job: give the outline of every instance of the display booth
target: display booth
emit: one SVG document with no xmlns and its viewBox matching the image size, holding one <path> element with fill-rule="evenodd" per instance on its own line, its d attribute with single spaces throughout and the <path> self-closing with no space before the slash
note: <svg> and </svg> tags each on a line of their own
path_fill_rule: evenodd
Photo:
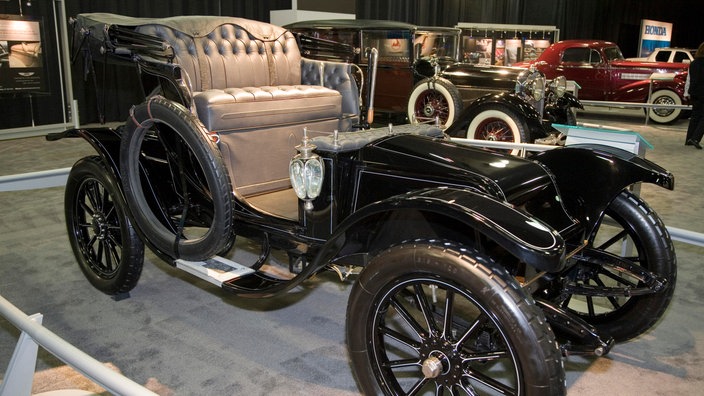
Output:
<svg viewBox="0 0 704 396">
<path fill-rule="evenodd" d="M 509 66 L 517 62 L 534 60 L 548 47 L 553 43 L 559 40 L 559 30 L 555 26 L 471 23 L 460 22 L 455 26 L 462 30 L 461 36 L 463 52 L 462 61 L 475 64 Z"/>
<path fill-rule="evenodd" d="M 77 117 L 71 113 L 73 98 L 69 74 L 70 61 L 66 55 L 67 35 L 65 23 L 59 21 L 66 21 L 64 2 L 60 0 L 39 0 L 34 2 L 22 1 L 10 1 L 0 2 L 0 117 L 3 121 L 0 131 L 0 139 L 7 139 L 43 135 L 49 132 L 66 129 Z"/>
</svg>

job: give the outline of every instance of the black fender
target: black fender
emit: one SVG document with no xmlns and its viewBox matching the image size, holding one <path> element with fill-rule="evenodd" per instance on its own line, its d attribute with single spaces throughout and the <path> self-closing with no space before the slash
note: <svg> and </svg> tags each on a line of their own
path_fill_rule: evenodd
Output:
<svg viewBox="0 0 704 396">
<path fill-rule="evenodd" d="M 557 107 L 564 108 L 575 108 L 584 109 L 583 104 L 579 101 L 575 95 L 570 92 L 565 92 L 562 97 L 558 98 L 556 102 L 557 102 Z"/>
<path fill-rule="evenodd" d="M 117 181 L 116 185 L 118 190 L 121 195 L 122 202 L 126 202 L 121 181 L 119 161 L 121 139 L 121 135 L 117 130 L 106 127 L 99 128 L 85 128 L 71 129 L 56 133 L 47 134 L 46 138 L 49 142 L 65 138 L 82 138 L 88 142 L 96 151 L 101 158 L 111 176 Z M 125 205 L 125 212 L 129 218 L 140 237 L 156 255 L 168 262 L 172 262 L 172 258 L 149 242 L 149 239 L 137 225 L 135 221 L 130 207 Z"/>
<path fill-rule="evenodd" d="M 105 127 L 99 128 L 86 128 L 70 129 L 60 132 L 47 134 L 46 140 L 53 141 L 65 138 L 82 138 L 88 142 L 96 151 L 103 160 L 112 176 L 119 180 L 120 175 L 119 168 L 119 154 L 121 138 L 120 134 L 114 129 Z M 120 187 L 121 191 L 121 183 L 117 183 Z"/>
<path fill-rule="evenodd" d="M 596 226 L 604 211 L 614 198 L 624 189 L 638 182 L 652 183 L 670 190 L 674 189 L 674 175 L 658 165 L 631 152 L 614 147 L 595 144 L 577 144 L 538 153 L 530 158 L 545 165 L 553 175 L 564 204 L 568 211 L 586 224 L 589 233 Z"/>
<path fill-rule="evenodd" d="M 488 94 L 480 97 L 475 100 L 460 113 L 457 120 L 444 131 L 450 136 L 457 137 L 464 137 L 468 127 L 472 120 L 489 105 L 497 104 L 508 108 L 521 117 L 527 122 L 532 137 L 535 138 L 543 137 L 547 135 L 542 123 L 542 116 L 531 104 L 512 92 L 502 92 L 500 93 Z"/>
<path fill-rule="evenodd" d="M 548 103 L 545 108 L 545 119 L 549 120 L 552 123 L 565 124 L 570 125 L 570 119 L 574 120 L 574 118 L 568 117 L 569 112 L 572 112 L 572 108 L 584 109 L 582 103 L 571 93 L 565 92 L 562 97 L 557 98 L 554 102 Z"/>
<path fill-rule="evenodd" d="M 331 262 L 347 262 L 351 259 L 381 250 L 395 244 L 415 238 L 449 239 L 461 243 L 477 244 L 480 237 L 494 242 L 521 261 L 542 271 L 555 272 L 564 269 L 565 244 L 559 233 L 540 220 L 517 210 L 504 202 L 477 192 L 458 188 L 436 187 L 402 194 L 373 203 L 357 211 L 339 225 L 334 233 L 318 251 L 312 263 L 312 268 L 321 268 Z M 365 265 L 363 261 L 354 264 Z"/>
</svg>

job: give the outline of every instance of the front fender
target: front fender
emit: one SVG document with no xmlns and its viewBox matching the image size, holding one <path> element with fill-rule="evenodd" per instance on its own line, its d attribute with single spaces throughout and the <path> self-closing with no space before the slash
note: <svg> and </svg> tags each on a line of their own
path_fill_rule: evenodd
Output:
<svg viewBox="0 0 704 396">
<path fill-rule="evenodd" d="M 569 92 L 565 92 L 561 97 L 557 99 L 557 106 L 561 108 L 570 108 L 574 107 L 575 108 L 584 109 L 584 107 L 580 101 L 579 101 L 575 95 Z"/>
<path fill-rule="evenodd" d="M 533 133 L 543 130 L 542 123 L 542 118 L 540 114 L 531 104 L 524 100 L 514 93 L 510 92 L 501 92 L 503 93 L 488 94 L 480 97 L 474 101 L 460 113 L 457 120 L 444 131 L 450 136 L 462 137 L 466 136 L 467 129 L 472 120 L 489 105 L 498 105 L 506 107 L 524 119 Z"/>
<path fill-rule="evenodd" d="M 416 191 L 392 197 L 366 206 L 344 221 L 316 255 L 314 267 L 321 267 L 329 262 L 365 254 L 383 249 L 393 244 L 412 239 L 448 239 L 458 242 L 479 245 L 481 240 L 487 239 L 494 242 L 518 259 L 539 270 L 551 272 L 560 271 L 564 266 L 564 242 L 558 232 L 539 220 L 516 210 L 506 203 L 473 191 L 455 188 L 440 187 Z"/>
<path fill-rule="evenodd" d="M 622 190 L 638 182 L 652 183 L 671 190 L 674 189 L 674 176 L 665 169 L 654 163 L 633 153 L 613 147 L 593 144 L 578 144 L 541 152 L 530 158 L 546 165 L 554 175 L 563 203 L 571 214 L 578 217 L 591 229 L 609 204 Z"/>
</svg>

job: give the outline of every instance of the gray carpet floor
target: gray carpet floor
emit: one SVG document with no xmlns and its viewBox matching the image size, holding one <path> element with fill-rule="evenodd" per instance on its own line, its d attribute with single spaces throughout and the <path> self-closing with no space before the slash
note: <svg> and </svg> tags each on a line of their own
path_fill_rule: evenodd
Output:
<svg viewBox="0 0 704 396">
<path fill-rule="evenodd" d="M 0 192 L 0 294 L 28 314 L 43 313 L 45 326 L 95 358 L 162 395 L 358 395 L 352 375 L 344 342 L 345 307 L 351 284 L 340 282 L 334 274 L 322 274 L 286 296 L 268 300 L 239 299 L 168 265 L 148 254 L 141 280 L 128 299 L 116 301 L 92 288 L 81 274 L 70 251 L 63 219 L 63 187 L 27 191 Z M 630 342 L 617 345 L 608 356 L 599 358 L 571 357 L 565 360 L 569 395 L 700 395 L 704 386 L 704 305 L 704 248 L 677 242 L 678 277 L 674 300 L 663 319 L 648 333 Z M 676 190 L 671 192 L 646 184 L 640 194 L 655 208 L 668 226 L 704 233 L 704 196 L 700 182 L 704 166 L 704 151 L 683 146 L 686 119 L 669 126 L 646 124 L 641 112 L 592 109 L 579 114 L 579 121 L 622 127 L 638 131 L 655 147 L 645 155 L 676 174 Z M 68 167 L 81 156 L 93 154 L 85 142 L 75 139 L 49 143 L 38 137 L 0 142 L 0 175 Z M 0 378 L 8 365 L 19 331 L 0 317 Z M 62 362 L 40 349 L 36 378 L 63 366 Z M 61 384 L 43 379 L 40 390 L 48 390 Z"/>
</svg>

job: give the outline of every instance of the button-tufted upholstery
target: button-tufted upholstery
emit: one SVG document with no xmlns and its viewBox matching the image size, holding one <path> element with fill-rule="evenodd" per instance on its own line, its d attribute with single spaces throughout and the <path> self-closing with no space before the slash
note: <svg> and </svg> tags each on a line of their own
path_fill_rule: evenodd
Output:
<svg viewBox="0 0 704 396">
<path fill-rule="evenodd" d="M 308 60 L 301 57 L 295 37 L 283 28 L 266 23 L 239 18 L 207 16 L 182 16 L 157 20 L 134 27 L 137 32 L 160 38 L 173 48 L 176 61 L 189 82 L 198 116 L 209 131 L 219 132 L 224 158 L 229 162 L 233 184 L 243 194 L 257 193 L 288 186 L 288 162 L 295 153 L 295 145 L 300 143 L 304 126 L 316 131 L 348 130 L 359 110 L 357 86 L 351 78 L 350 66 L 346 64 Z"/>
</svg>

